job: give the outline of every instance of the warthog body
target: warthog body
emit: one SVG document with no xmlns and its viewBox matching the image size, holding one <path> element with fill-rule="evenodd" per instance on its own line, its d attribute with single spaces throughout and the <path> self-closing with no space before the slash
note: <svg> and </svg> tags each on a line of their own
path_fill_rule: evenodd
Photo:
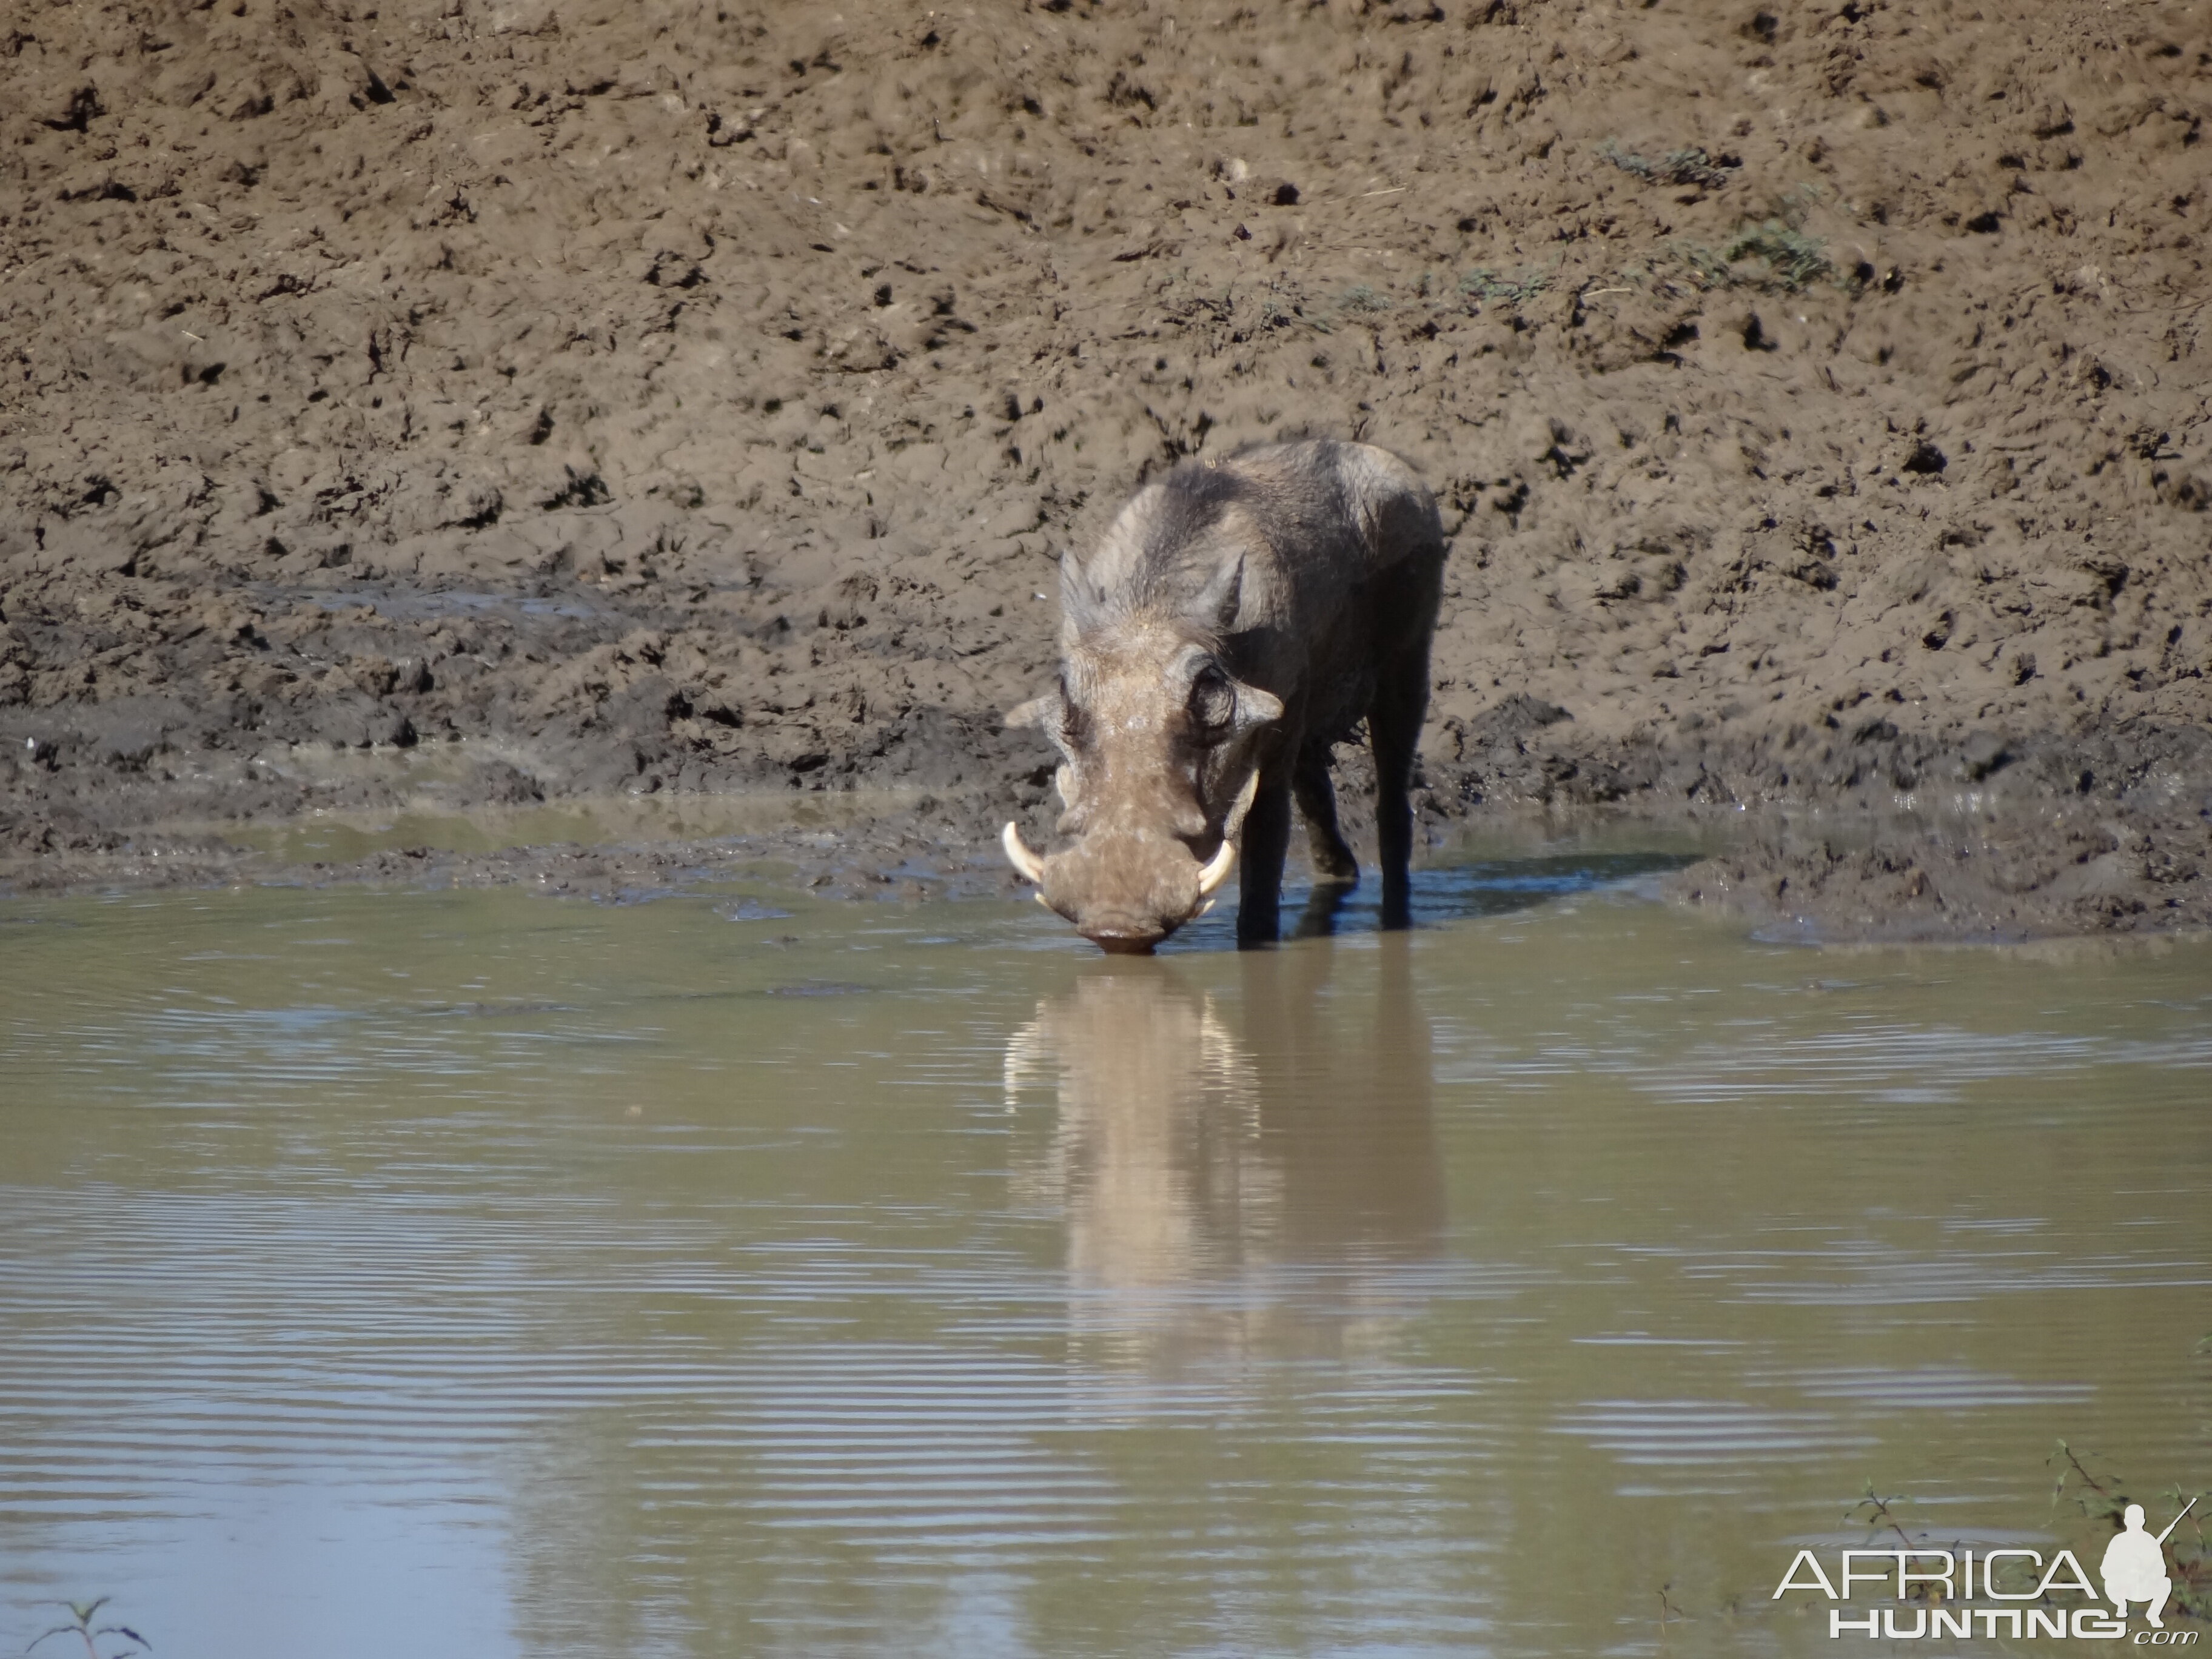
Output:
<svg viewBox="0 0 2212 1659">
<path fill-rule="evenodd" d="M 1375 758 L 1385 925 L 1406 922 L 1411 839 L 1408 783 L 1428 693 L 1428 660 L 1445 550 L 1431 493 L 1400 459 L 1369 446 L 1317 441 L 1250 448 L 1213 464 L 1188 464 L 1138 491 L 1089 554 L 1062 560 L 1061 677 L 1054 690 L 1012 712 L 1009 724 L 1040 724 L 1061 752 L 1060 829 L 1074 844 L 1040 860 L 1007 825 L 1007 851 L 1050 907 L 1109 951 L 1145 951 L 1206 908 L 1242 842 L 1240 944 L 1274 939 L 1293 798 L 1308 823 L 1316 873 L 1322 882 L 1354 883 L 1358 869 L 1337 826 L 1328 751 L 1365 720 Z"/>
</svg>

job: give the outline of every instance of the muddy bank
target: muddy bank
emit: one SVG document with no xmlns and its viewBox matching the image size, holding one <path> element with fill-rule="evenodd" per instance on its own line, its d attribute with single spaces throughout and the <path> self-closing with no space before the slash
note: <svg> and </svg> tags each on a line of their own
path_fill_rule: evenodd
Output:
<svg viewBox="0 0 2212 1659">
<path fill-rule="evenodd" d="M 1178 458 L 1304 430 L 1358 436 L 1408 455 L 1437 489 L 1454 540 L 1425 764 L 1431 834 L 1492 813 L 1626 814 L 1741 830 L 1684 896 L 1842 932 L 2027 933 L 2201 924 L 2212 851 L 2212 583 L 2202 126 L 2212 103 L 2212 13 L 2204 6 L 1741 9 L 1486 1 L 1423 7 L 905 9 L 228 0 L 204 10 L 34 3 L 0 38 L 0 308 L 11 344 L 0 442 L 0 857 L 17 885 L 238 868 L 223 837 L 154 826 L 260 823 L 318 809 L 469 809 L 629 793 L 917 791 L 931 808 L 844 831 L 850 868 L 964 870 L 1011 806 L 1045 836 L 1048 753 L 996 719 L 1048 674 L 1055 558 L 1150 471 Z"/>
<path fill-rule="evenodd" d="M 2212 883 L 2205 880 L 2204 816 L 2196 787 L 2212 741 L 2200 733 L 2149 755 L 2142 743 L 2073 743 L 2002 757 L 2015 775 L 1992 789 L 1988 744 L 1952 754 L 1902 753 L 1894 743 L 1856 757 L 1880 772 L 1874 786 L 1811 792 L 1814 805 L 1688 799 L 1723 757 L 1613 750 L 1598 756 L 1535 743 L 1526 731 L 1461 773 L 1455 795 L 1431 786 L 1415 793 L 1426 863 L 1582 848 L 1705 849 L 1706 856 L 1659 884 L 1673 901 L 1722 910 L 1771 938 L 1820 941 L 2014 941 L 2071 934 L 2129 934 L 2212 929 Z M 514 763 L 467 757 L 444 784 L 410 778 L 325 783 L 318 796 L 355 804 L 243 823 L 114 830 L 51 806 L 33 822 L 38 850 L 3 865 L 10 891 L 100 890 L 260 882 L 454 887 L 514 884 L 551 894 L 627 903 L 712 884 L 777 884 L 833 896 L 900 901 L 1018 894 L 995 842 L 1006 807 L 1003 787 L 659 796 L 705 810 L 665 815 L 611 811 L 620 801 L 574 797 L 455 811 L 484 769 Z M 1375 854 L 1362 755 L 1343 763 L 1346 830 L 1370 870 Z M 1936 787 L 1899 790 L 1894 780 L 1921 766 Z"/>
</svg>

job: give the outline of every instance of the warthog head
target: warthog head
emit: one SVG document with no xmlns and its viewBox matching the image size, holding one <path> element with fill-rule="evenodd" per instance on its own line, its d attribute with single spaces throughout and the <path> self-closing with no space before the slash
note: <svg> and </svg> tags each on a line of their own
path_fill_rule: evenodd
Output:
<svg viewBox="0 0 2212 1659">
<path fill-rule="evenodd" d="M 1187 603 L 1114 605 L 1071 573 L 1063 583 L 1067 614 L 1058 687 L 1010 713 L 1008 725 L 1040 725 L 1063 756 L 1056 782 L 1066 809 L 1056 827 L 1074 843 L 1042 859 L 1028 849 L 1011 821 L 1002 837 L 1008 856 L 1020 873 L 1039 884 L 1039 899 L 1109 952 L 1146 953 L 1182 925 L 1208 910 L 1235 860 L 1235 838 L 1258 784 L 1257 738 L 1284 710 L 1278 697 L 1236 678 L 1224 660 L 1218 638 L 1237 614 L 1243 562 L 1234 562 Z"/>
</svg>

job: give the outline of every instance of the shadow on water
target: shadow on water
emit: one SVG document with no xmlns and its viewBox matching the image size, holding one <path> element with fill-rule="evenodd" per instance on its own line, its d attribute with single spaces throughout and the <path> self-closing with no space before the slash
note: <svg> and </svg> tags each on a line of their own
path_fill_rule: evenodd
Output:
<svg viewBox="0 0 2212 1659">
<path fill-rule="evenodd" d="M 1410 918 L 1415 928 L 1510 914 L 1585 891 L 1616 886 L 1687 866 L 1704 854 L 1676 852 L 1573 852 L 1528 857 L 1493 858 L 1417 869 L 1413 875 Z M 1356 887 L 1311 886 L 1286 888 L 1284 904 L 1285 936 L 1297 940 L 1380 931 L 1381 883 L 1368 871 Z M 1163 954 L 1234 948 L 1234 911 L 1218 914 L 1185 929 L 1163 948 Z"/>
</svg>

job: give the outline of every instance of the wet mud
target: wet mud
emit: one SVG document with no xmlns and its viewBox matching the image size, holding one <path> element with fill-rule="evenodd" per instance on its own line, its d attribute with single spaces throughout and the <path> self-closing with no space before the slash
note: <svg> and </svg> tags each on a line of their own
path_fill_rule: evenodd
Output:
<svg viewBox="0 0 2212 1659">
<path fill-rule="evenodd" d="M 1453 542 L 1423 765 L 1422 822 L 1434 842 L 1496 818 L 1644 817 L 1725 838 L 1731 850 L 1676 880 L 1684 900 L 1827 936 L 1980 937 L 2202 926 L 2212 921 L 2212 453 L 2207 453 L 2204 117 L 2212 108 L 2212 15 L 2199 5 L 1621 9 L 1559 0 L 1258 9 L 638 7 L 527 0 L 223 0 L 202 9 L 30 3 L 0 33 L 0 876 L 20 888 L 224 879 L 270 868 L 227 830 L 322 812 L 467 811 L 619 794 L 903 793 L 823 848 L 794 832 L 667 845 L 327 860 L 295 877 L 538 881 L 618 855 L 639 885 L 761 855 L 853 887 L 995 885 L 988 836 L 1009 813 L 1050 839 L 1049 751 L 999 717 L 1049 679 L 1056 562 L 1147 475 L 1182 458 L 1304 432 L 1355 437 L 1405 453 L 1436 489 Z"/>
</svg>

